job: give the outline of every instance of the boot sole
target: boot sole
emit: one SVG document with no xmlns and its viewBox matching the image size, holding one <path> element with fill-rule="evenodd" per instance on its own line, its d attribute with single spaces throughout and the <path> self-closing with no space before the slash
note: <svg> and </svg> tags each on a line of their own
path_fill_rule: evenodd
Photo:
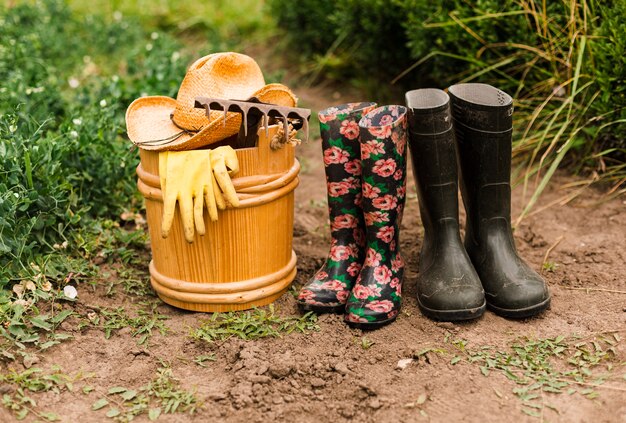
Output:
<svg viewBox="0 0 626 423">
<path fill-rule="evenodd" d="M 297 302 L 299 309 L 303 312 L 313 312 L 316 314 L 343 314 L 345 311 L 345 305 L 327 306 L 314 305 L 305 303 Z"/>
<path fill-rule="evenodd" d="M 461 321 L 472 320 L 481 317 L 485 312 L 487 305 L 486 300 L 480 307 L 466 309 L 452 310 L 441 310 L 431 309 L 422 305 L 418 298 L 417 302 L 420 309 L 424 315 L 434 320 L 441 321 Z"/>
<path fill-rule="evenodd" d="M 531 317 L 536 315 L 542 312 L 548 308 L 551 301 L 551 296 L 549 298 L 538 304 L 529 307 L 517 309 L 504 309 L 493 305 L 487 302 L 487 307 L 496 314 L 505 317 L 515 319 L 521 319 Z"/>
<path fill-rule="evenodd" d="M 348 326 L 354 329 L 369 330 L 374 330 L 380 328 L 389 324 L 396 320 L 397 316 L 391 319 L 383 320 L 385 321 L 371 322 L 366 323 L 364 322 L 354 322 L 344 321 Z"/>
</svg>

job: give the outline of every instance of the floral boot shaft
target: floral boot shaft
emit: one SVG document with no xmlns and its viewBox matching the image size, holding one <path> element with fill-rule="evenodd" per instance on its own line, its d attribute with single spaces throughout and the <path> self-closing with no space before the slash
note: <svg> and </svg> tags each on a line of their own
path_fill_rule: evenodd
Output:
<svg viewBox="0 0 626 423">
<path fill-rule="evenodd" d="M 361 155 L 359 139 L 360 131 L 358 123 L 362 115 L 373 109 L 376 104 L 367 103 L 351 103 L 329 108 L 318 113 L 322 140 L 323 157 L 325 168 L 331 232 L 331 246 L 327 260 L 318 272 L 299 292 L 298 303 L 301 309 L 318 313 L 333 312 L 343 312 L 350 292 L 359 274 L 364 259 L 365 239 L 363 213 L 361 207 Z"/>
<path fill-rule="evenodd" d="M 358 278 L 346 305 L 345 321 L 351 326 L 366 329 L 373 329 L 391 322 L 397 317 L 401 306 L 401 295 L 404 264 L 400 254 L 399 241 L 399 230 L 403 212 L 406 188 L 405 183 L 407 129 L 406 108 L 401 106 L 386 106 L 378 108 L 363 116 L 359 123 L 361 129 L 362 201 L 366 232 L 366 257 Z"/>
</svg>

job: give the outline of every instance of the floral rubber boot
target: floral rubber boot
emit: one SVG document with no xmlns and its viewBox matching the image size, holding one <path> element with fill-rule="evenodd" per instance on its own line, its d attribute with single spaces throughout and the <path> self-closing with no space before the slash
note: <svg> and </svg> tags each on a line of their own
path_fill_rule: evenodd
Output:
<svg viewBox="0 0 626 423">
<path fill-rule="evenodd" d="M 376 107 L 375 103 L 363 102 L 345 104 L 328 108 L 318 113 L 319 118 L 326 178 L 331 232 L 331 243 L 329 255 L 325 263 L 309 282 L 301 288 L 298 298 L 298 305 L 304 311 L 313 311 L 317 313 L 340 313 L 344 311 L 346 301 L 360 271 L 364 257 L 365 238 L 363 213 L 361 207 L 361 158 L 359 136 L 360 129 L 358 123 L 362 115 Z"/>
<path fill-rule="evenodd" d="M 352 327 L 364 329 L 374 329 L 394 321 L 401 309 L 401 294 L 404 264 L 400 254 L 399 231 L 403 212 L 406 190 L 405 186 L 407 129 L 407 109 L 402 106 L 382 106 L 363 116 L 359 123 L 361 138 L 362 188 L 363 197 L 362 206 L 364 214 L 366 233 L 366 258 L 356 283 L 346 304 L 345 321 Z"/>
</svg>

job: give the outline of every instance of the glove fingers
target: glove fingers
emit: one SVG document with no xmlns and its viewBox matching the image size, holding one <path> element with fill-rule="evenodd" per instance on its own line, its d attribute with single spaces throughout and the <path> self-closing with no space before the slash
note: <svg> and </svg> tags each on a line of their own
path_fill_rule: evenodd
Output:
<svg viewBox="0 0 626 423">
<path fill-rule="evenodd" d="M 236 155 L 233 150 L 233 154 L 226 155 L 225 159 L 225 163 L 226 165 L 230 170 L 229 174 L 235 174 L 239 172 L 239 164 L 238 159 Z"/>
<path fill-rule="evenodd" d="M 230 169 L 229 174 L 233 175 L 239 172 L 239 164 L 237 155 L 235 151 L 232 147 L 228 146 L 221 146 L 212 151 L 216 154 L 212 154 L 212 157 L 218 157 L 223 160 L 227 168 Z"/>
<path fill-rule="evenodd" d="M 182 220 L 185 238 L 189 243 L 193 242 L 194 234 L 193 202 L 192 196 L 185 196 L 179 199 L 179 207 L 181 215 L 181 220 Z"/>
<path fill-rule="evenodd" d="M 217 182 L 227 201 L 234 207 L 239 207 L 239 200 L 237 196 L 236 192 L 226 168 L 226 166 L 223 158 L 221 158 L 213 163 L 213 173 Z"/>
<path fill-rule="evenodd" d="M 226 202 L 219 186 L 214 176 L 212 174 L 211 178 L 213 189 L 213 191 L 217 207 L 221 210 L 225 210 L 226 208 Z"/>
<path fill-rule="evenodd" d="M 203 195 L 196 195 L 194 198 L 194 214 L 195 226 L 196 230 L 199 235 L 205 235 L 205 228 L 203 214 Z"/>
<path fill-rule="evenodd" d="M 205 189 L 204 193 L 206 206 L 209 214 L 209 218 L 213 221 L 218 221 L 218 213 L 215 196 L 214 195 L 214 185 L 209 181 L 205 184 Z"/>
<path fill-rule="evenodd" d="M 168 238 L 172 223 L 175 210 L 176 198 L 169 198 L 166 193 L 166 186 L 167 164 L 168 152 L 167 151 L 159 153 L 159 166 L 160 186 L 164 202 L 163 215 L 161 229 L 161 234 L 163 238 Z"/>
<path fill-rule="evenodd" d="M 173 221 L 175 212 L 176 202 L 176 197 L 172 196 L 164 196 L 163 216 L 162 221 L 161 234 L 163 238 L 168 238 L 169 234 Z"/>
</svg>

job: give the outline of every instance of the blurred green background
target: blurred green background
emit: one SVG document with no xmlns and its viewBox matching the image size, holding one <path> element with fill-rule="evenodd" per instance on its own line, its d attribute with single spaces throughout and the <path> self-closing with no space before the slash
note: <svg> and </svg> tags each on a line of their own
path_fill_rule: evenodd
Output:
<svg viewBox="0 0 626 423">
<path fill-rule="evenodd" d="M 439 0 L 346 0 L 339 2 L 328 0 L 304 0 L 294 8 L 288 0 L 267 0 L 273 15 L 304 65 L 317 79 L 332 78 L 339 84 L 351 83 L 377 99 L 402 102 L 405 90 L 424 87 L 445 87 L 458 82 L 482 82 L 492 84 L 511 94 L 516 100 L 516 125 L 515 153 L 518 160 L 514 180 L 525 184 L 526 214 L 532 207 L 559 165 L 585 176 L 588 183 L 600 181 L 611 186 L 614 194 L 624 193 L 626 149 L 626 1 L 600 0 Z"/>
</svg>

